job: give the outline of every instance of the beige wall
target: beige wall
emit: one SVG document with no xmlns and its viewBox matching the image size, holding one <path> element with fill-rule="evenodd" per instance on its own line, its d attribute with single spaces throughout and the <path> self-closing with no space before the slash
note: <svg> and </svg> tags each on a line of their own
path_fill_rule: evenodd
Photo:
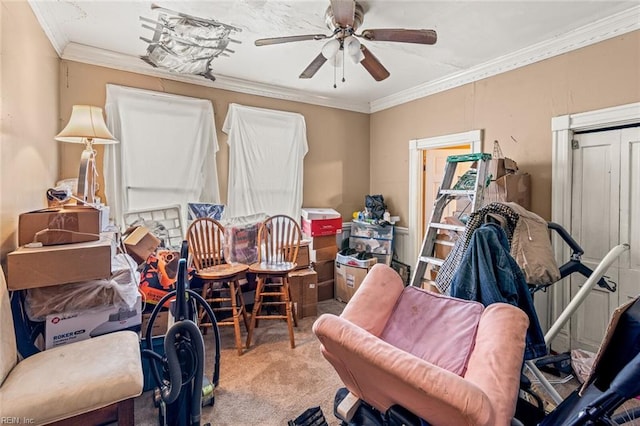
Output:
<svg viewBox="0 0 640 426">
<path fill-rule="evenodd" d="M 215 120 L 220 148 L 217 159 L 221 199 L 226 202 L 229 153 L 226 134 L 221 129 L 230 103 L 301 113 L 306 120 L 309 151 L 304 160 L 304 172 L 303 205 L 311 207 L 332 207 L 339 211 L 345 220 L 349 219 L 353 211 L 362 209 L 369 186 L 369 115 L 301 103 L 286 101 L 210 88 L 63 60 L 60 76 L 60 127 L 66 123 L 70 114 L 72 105 L 82 103 L 104 106 L 106 94 L 105 84 L 110 83 L 194 97 L 210 99 L 214 107 Z M 77 176 L 77 168 L 82 147 L 71 144 L 61 144 L 62 157 L 60 173 L 61 178 Z M 103 157 L 102 147 L 98 146 L 98 163 Z"/>
<path fill-rule="evenodd" d="M 640 32 L 631 33 L 525 67 L 373 114 L 364 114 L 214 89 L 78 63 L 59 60 L 26 2 L 3 1 L 1 5 L 0 66 L 1 131 L 0 150 L 0 240 L 2 257 L 15 246 L 15 231 L 18 213 L 44 206 L 44 191 L 59 178 L 76 177 L 81 146 L 55 143 L 53 137 L 68 119 L 73 103 L 105 104 L 105 84 L 110 83 L 209 99 L 213 101 L 217 128 L 221 129 L 229 102 L 301 113 L 306 117 L 310 150 L 305 159 L 304 204 L 308 206 L 331 206 L 339 210 L 346 221 L 352 212 L 362 208 L 365 194 L 383 193 L 393 215 L 400 214 L 403 226 L 408 218 L 408 140 L 478 129 L 485 129 L 485 150 L 491 150 L 492 140 L 500 140 L 504 154 L 518 161 L 521 169 L 533 175 L 533 211 L 550 218 L 551 160 L 551 117 L 640 101 Z M 227 136 L 219 131 L 220 150 L 218 157 L 221 196 L 226 199 L 228 164 Z"/>
<path fill-rule="evenodd" d="M 408 144 L 411 139 L 430 137 L 484 128 L 484 150 L 491 153 L 494 139 L 499 141 L 504 155 L 517 161 L 520 169 L 532 175 L 532 210 L 549 220 L 551 213 L 551 184 L 552 146 L 551 123 L 552 117 L 636 102 L 640 101 L 640 31 L 631 33 L 470 84 L 376 113 L 371 115 L 371 168 L 370 193 L 382 193 L 393 214 L 401 215 L 401 225 L 406 225 L 408 218 Z"/>
<path fill-rule="evenodd" d="M 26 1 L 0 1 L 0 42 L 0 125 L 0 258 L 4 259 L 7 252 L 13 250 L 17 243 L 16 230 L 18 213 L 46 206 L 45 191 L 54 184 L 58 174 L 58 145 L 53 138 L 58 129 L 58 118 L 59 98 L 58 93 L 59 59 Z"/>
</svg>

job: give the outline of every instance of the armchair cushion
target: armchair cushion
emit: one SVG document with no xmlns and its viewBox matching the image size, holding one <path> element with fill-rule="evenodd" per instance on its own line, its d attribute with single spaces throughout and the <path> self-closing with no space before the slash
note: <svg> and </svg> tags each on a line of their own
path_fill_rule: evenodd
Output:
<svg viewBox="0 0 640 426">
<path fill-rule="evenodd" d="M 474 347 L 478 323 L 483 311 L 483 305 L 477 302 L 455 299 L 423 290 L 413 287 L 407 287 L 401 294 L 380 338 L 399 349 L 410 353 L 433 364 L 459 375 L 463 375 L 466 370 L 468 359 Z M 455 345 L 447 344 L 434 344 L 434 342 L 455 342 Z"/>
<path fill-rule="evenodd" d="M 477 326 L 483 307 L 481 303 L 452 298 L 413 287 L 405 287 L 399 275 L 391 268 L 382 264 L 376 264 L 369 272 L 360 286 L 341 314 L 342 318 L 360 327 L 396 347 L 462 376 L 465 370 L 469 355 L 473 349 Z M 433 341 L 457 341 L 455 347 L 448 345 L 434 345 Z M 423 339 L 426 334 L 429 338 Z"/>
<path fill-rule="evenodd" d="M 101 336 L 41 352 L 21 361 L 13 368 L 0 388 L 0 417 L 13 417 L 34 419 L 35 424 L 45 424 L 95 410 L 141 394 L 143 385 L 143 377 L 137 333 L 125 331 Z"/>
</svg>

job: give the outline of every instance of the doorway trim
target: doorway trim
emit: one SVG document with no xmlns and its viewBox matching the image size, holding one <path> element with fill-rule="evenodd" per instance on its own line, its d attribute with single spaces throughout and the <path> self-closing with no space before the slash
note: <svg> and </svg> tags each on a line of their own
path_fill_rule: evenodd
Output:
<svg viewBox="0 0 640 426">
<path fill-rule="evenodd" d="M 471 153 L 481 152 L 482 146 L 483 130 L 471 130 L 471 131 L 427 138 L 415 139 L 409 141 L 409 217 L 408 221 L 409 237 L 409 251 L 408 255 L 411 260 L 411 264 L 414 268 L 420 248 L 421 239 L 417 230 L 421 228 L 420 220 L 421 216 L 421 209 L 424 202 L 424 190 L 422 180 L 423 167 L 422 156 L 422 151 L 430 149 L 452 147 L 465 144 L 471 146 Z"/>
<path fill-rule="evenodd" d="M 601 129 L 632 124 L 640 122 L 640 102 L 597 110 L 555 117 L 551 119 L 552 140 L 552 192 L 551 217 L 552 221 L 560 224 L 570 230 L 572 203 L 572 141 L 574 132 Z M 560 291 L 556 291 L 557 286 L 552 286 L 551 291 L 551 305 L 549 311 L 550 318 L 548 318 L 550 325 L 557 318 L 570 299 L 570 286 L 561 286 Z M 556 259 L 560 262 L 569 258 L 570 250 L 561 240 L 559 236 L 553 234 L 553 248 Z M 564 327 L 555 340 L 561 349 L 570 347 L 568 327 Z"/>
</svg>

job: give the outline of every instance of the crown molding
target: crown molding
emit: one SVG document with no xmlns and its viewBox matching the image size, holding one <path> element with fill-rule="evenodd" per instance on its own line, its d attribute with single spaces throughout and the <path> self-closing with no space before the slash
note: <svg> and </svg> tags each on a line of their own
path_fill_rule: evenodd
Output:
<svg viewBox="0 0 640 426">
<path fill-rule="evenodd" d="M 640 5 L 629 9 L 571 31 L 561 36 L 531 46 L 452 75 L 408 89 L 386 97 L 380 98 L 371 102 L 371 113 L 376 112 L 457 87 L 525 66 L 546 59 L 640 29 Z"/>
<path fill-rule="evenodd" d="M 203 77 L 186 74 L 179 74 L 153 67 L 137 57 L 71 42 L 64 49 L 61 58 L 65 60 L 74 61 L 152 76 L 187 83 L 248 94 L 341 109 L 369 114 L 370 109 L 368 103 L 357 103 L 306 94 L 287 88 L 244 80 L 217 74 L 214 82 Z"/>
<path fill-rule="evenodd" d="M 37 19 L 61 59 L 80 62 L 192 84 L 243 93 L 364 113 L 374 113 L 380 111 L 515 69 L 633 31 L 640 29 L 640 5 L 589 24 L 547 41 L 542 42 L 449 76 L 404 90 L 395 94 L 374 100 L 370 103 L 338 100 L 316 95 L 304 94 L 298 91 L 278 86 L 244 80 L 218 74 L 213 82 L 202 77 L 174 73 L 153 67 L 136 57 L 96 48 L 71 42 L 64 36 L 64 32 L 52 21 L 46 19 L 49 2 L 44 1 L 28 0 Z"/>
</svg>

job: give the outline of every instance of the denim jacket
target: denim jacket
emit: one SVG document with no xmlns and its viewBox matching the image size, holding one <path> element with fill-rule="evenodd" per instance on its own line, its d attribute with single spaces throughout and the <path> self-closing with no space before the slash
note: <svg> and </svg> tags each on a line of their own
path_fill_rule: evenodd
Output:
<svg viewBox="0 0 640 426">
<path fill-rule="evenodd" d="M 485 306 L 498 302 L 508 303 L 516 306 L 523 310 L 529 317 L 529 325 L 526 338 L 525 359 L 532 359 L 547 355 L 547 350 L 542 331 L 533 305 L 533 301 L 523 273 L 510 253 L 508 240 L 505 232 L 499 225 L 492 223 L 487 223 L 478 228 L 473 234 L 468 247 L 464 254 L 462 261 L 452 280 L 450 291 L 451 296 L 463 299 L 479 301 Z"/>
</svg>

